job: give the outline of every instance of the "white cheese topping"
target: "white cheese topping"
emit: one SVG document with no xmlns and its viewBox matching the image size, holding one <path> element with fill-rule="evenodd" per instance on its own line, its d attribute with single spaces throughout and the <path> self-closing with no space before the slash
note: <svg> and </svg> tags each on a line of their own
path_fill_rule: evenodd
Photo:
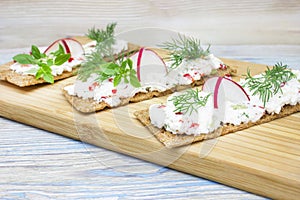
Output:
<svg viewBox="0 0 300 200">
<path fill-rule="evenodd" d="M 206 106 L 198 108 L 197 112 L 187 113 L 187 114 L 179 112 L 175 113 L 174 110 L 176 109 L 171 100 L 174 96 L 182 94 L 180 93 L 175 93 L 169 97 L 165 106 L 157 104 L 152 105 L 149 109 L 150 118 L 152 123 L 159 128 L 164 127 L 166 130 L 176 134 L 183 134 L 192 135 L 195 133 L 208 133 L 213 131 L 220 126 L 220 122 L 217 118 L 217 116 L 214 112 L 213 103 L 213 99 L 211 95 L 208 98 Z M 201 91 L 198 95 L 204 97 L 209 94 Z"/>
<path fill-rule="evenodd" d="M 50 67 L 52 70 L 52 75 L 54 76 L 61 75 L 64 71 L 71 72 L 74 67 L 76 67 L 81 64 L 84 58 L 85 57 L 81 56 L 79 57 L 73 58 L 71 62 L 67 61 L 61 65 L 59 66 L 54 65 Z M 26 64 L 27 65 L 21 64 L 16 62 L 10 66 L 10 69 L 16 72 L 17 73 L 27 75 L 35 75 L 39 68 L 39 66 L 38 65 Z"/>
<path fill-rule="evenodd" d="M 195 80 L 199 80 L 205 74 L 210 74 L 213 69 L 218 69 L 223 62 L 218 59 L 211 54 L 206 57 L 188 61 L 184 60 L 180 66 L 175 69 L 170 71 L 166 76 L 162 76 L 150 71 L 147 72 L 147 78 L 144 79 L 148 81 L 141 81 L 141 87 L 135 88 L 129 84 L 122 82 L 115 88 L 113 85 L 113 78 L 104 81 L 100 84 L 96 83 L 97 75 L 93 75 L 85 82 L 79 81 L 81 80 L 76 80 L 75 84 L 69 86 L 65 88 L 69 95 L 77 96 L 84 99 L 91 98 L 98 102 L 102 101 L 107 103 L 113 107 L 117 106 L 121 103 L 121 99 L 133 97 L 136 93 L 141 92 L 146 93 L 150 91 L 157 91 L 162 92 L 174 87 L 176 85 L 187 85 L 191 83 Z M 167 67 L 171 64 L 168 62 Z"/>
<path fill-rule="evenodd" d="M 128 42 L 124 40 L 116 40 L 114 44 L 113 43 L 112 48 L 113 54 L 117 54 L 128 49 Z M 92 41 L 84 45 L 83 46 L 86 55 L 90 54 L 95 51 L 95 47 L 97 43 L 96 41 Z M 101 55 L 104 56 L 106 55 Z"/>
<path fill-rule="evenodd" d="M 68 61 L 59 66 L 54 65 L 50 67 L 52 70 L 52 75 L 55 76 L 61 75 L 64 72 L 71 72 L 73 68 L 77 67 L 79 65 L 85 60 L 85 56 L 83 55 L 81 55 L 76 57 L 72 57 L 72 59 L 70 62 Z M 30 64 L 26 65 L 22 64 L 16 62 L 10 66 L 11 67 L 9 68 L 17 73 L 27 75 L 35 75 L 39 67 L 38 65 L 34 65 Z M 116 54 L 120 53 L 121 51 L 129 49 L 128 48 L 128 42 L 123 40 L 116 40 L 116 42 L 112 47 L 113 53 Z M 83 46 L 85 54 L 86 55 L 89 54 L 95 50 L 96 42 L 97 41 L 91 41 Z"/>
<path fill-rule="evenodd" d="M 210 54 L 204 58 L 200 58 L 192 60 L 183 60 L 181 64 L 177 68 L 173 69 L 171 69 L 171 63 L 167 61 L 166 65 L 170 68 L 169 73 L 167 81 L 167 84 L 172 85 L 185 85 L 190 84 L 194 81 L 196 80 L 200 80 L 203 76 L 211 74 L 212 70 L 218 69 L 222 64 L 224 63 L 212 54 Z"/>
<path fill-rule="evenodd" d="M 181 94 L 177 93 L 172 95 L 168 98 L 166 105 L 161 105 L 155 104 L 150 106 L 149 111 L 150 118 L 153 125 L 159 128 L 164 128 L 174 134 L 180 134 L 197 135 L 210 132 L 221 126 L 221 124 L 228 124 L 239 125 L 242 123 L 254 122 L 259 120 L 266 112 L 271 114 L 274 113 L 279 113 L 284 105 L 295 105 L 300 102 L 300 70 L 291 70 L 297 77 L 289 81 L 282 85 L 282 93 L 280 92 L 270 98 L 270 99 L 263 108 L 263 104 L 258 95 L 253 96 L 247 87 L 244 88 L 250 96 L 250 101 L 235 103 L 228 101 L 224 102 L 225 107 L 217 109 L 213 109 L 212 98 L 209 98 L 206 107 L 200 107 L 197 111 L 193 111 L 191 115 L 187 114 L 181 114 L 179 115 L 174 112 L 175 107 L 170 99 L 175 95 Z M 243 80 L 239 83 L 243 85 L 245 81 Z"/>
</svg>

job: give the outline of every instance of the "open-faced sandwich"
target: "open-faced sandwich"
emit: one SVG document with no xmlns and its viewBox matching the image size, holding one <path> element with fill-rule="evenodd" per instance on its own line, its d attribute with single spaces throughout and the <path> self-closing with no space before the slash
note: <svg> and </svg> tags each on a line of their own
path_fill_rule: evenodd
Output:
<svg viewBox="0 0 300 200">
<path fill-rule="evenodd" d="M 162 47 L 166 49 L 165 54 L 166 58 L 164 59 L 154 50 L 147 48 L 142 48 L 136 53 L 130 56 L 126 56 L 111 62 L 106 62 L 99 54 L 94 54 L 88 58 L 86 62 L 82 64 L 78 74 L 78 78 L 75 82 L 64 87 L 63 92 L 70 103 L 79 111 L 88 113 L 127 104 L 130 102 L 138 102 L 155 97 L 164 95 L 193 86 L 202 85 L 206 79 L 212 76 L 222 76 L 230 74 L 236 74 L 235 70 L 226 65 L 219 59 L 209 52 L 209 48 L 205 49 L 202 48 L 199 40 L 189 37 L 179 35 L 179 38 L 163 44 Z"/>
<path fill-rule="evenodd" d="M 104 46 L 111 45 L 110 52 L 102 52 L 102 56 L 107 60 L 113 59 L 107 56 L 112 55 L 116 57 L 121 54 L 138 50 L 139 47 L 122 40 L 116 40 L 114 36 L 114 31 L 116 24 L 112 22 L 112 24 L 107 25 L 106 29 L 102 30 L 90 29 L 87 35 L 88 38 L 83 45 L 77 40 L 70 38 L 66 38 L 60 39 L 54 42 L 47 48 L 43 51 L 36 46 L 32 45 L 30 53 L 26 54 L 19 54 L 13 57 L 13 61 L 3 66 L 0 70 L 0 80 L 4 80 L 21 87 L 29 86 L 47 82 L 48 83 L 52 83 L 56 80 L 63 79 L 75 75 L 78 68 L 88 55 L 96 52 Z"/>
<path fill-rule="evenodd" d="M 226 77 L 214 77 L 207 80 L 202 89 L 189 90 L 171 95 L 165 104 L 154 104 L 147 110 L 136 111 L 134 114 L 141 123 L 148 127 L 153 134 L 166 146 L 170 148 L 190 144 L 197 141 L 213 138 L 260 124 L 295 113 L 300 111 L 300 70 L 289 70 L 285 64 L 278 63 L 272 69 L 268 68 L 264 73 L 254 76 L 248 71 L 246 78 L 237 83 Z"/>
</svg>

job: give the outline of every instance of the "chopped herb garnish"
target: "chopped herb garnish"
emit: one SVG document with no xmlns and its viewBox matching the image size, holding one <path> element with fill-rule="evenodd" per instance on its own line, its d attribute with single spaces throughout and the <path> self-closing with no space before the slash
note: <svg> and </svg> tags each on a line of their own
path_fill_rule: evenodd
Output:
<svg viewBox="0 0 300 200">
<path fill-rule="evenodd" d="M 137 77 L 137 73 L 136 72 L 133 68 L 133 63 L 131 59 L 129 58 L 124 59 L 124 56 L 122 59 L 115 61 L 117 62 L 110 61 L 112 62 L 107 62 L 103 59 L 101 59 L 98 57 L 94 57 L 94 59 L 100 59 L 93 62 L 90 60 L 88 65 L 84 68 L 80 68 L 78 75 L 78 79 L 84 81 L 86 81 L 90 76 L 93 73 L 98 75 L 97 81 L 100 83 L 110 78 L 114 78 L 113 84 L 114 84 L 115 88 L 122 80 L 123 79 L 125 83 L 129 83 L 133 86 L 136 87 L 140 87 L 141 85 Z"/>
<path fill-rule="evenodd" d="M 191 115 L 193 111 L 197 111 L 198 108 L 201 107 L 205 106 L 210 95 L 210 94 L 207 95 L 203 97 L 201 96 L 199 96 L 199 90 L 197 89 L 195 90 L 189 89 L 182 94 L 177 96 L 174 96 L 169 100 L 172 101 L 176 109 L 174 111 L 175 113 L 179 112 L 188 113 Z"/>
<path fill-rule="evenodd" d="M 112 24 L 108 24 L 105 29 L 102 30 L 93 28 L 88 30 L 88 33 L 85 35 L 91 39 L 96 41 L 96 46 L 95 48 L 99 55 L 106 56 L 106 57 L 113 58 L 113 51 L 112 46 L 115 42 L 115 35 L 114 37 L 115 28 L 117 24 L 115 23 L 110 23 Z"/>
<path fill-rule="evenodd" d="M 283 93 L 282 92 L 282 88 L 281 90 L 282 83 L 285 83 L 293 78 L 297 77 L 296 76 L 291 70 L 287 68 L 287 65 L 283 65 L 282 63 L 276 63 L 274 67 L 271 70 L 268 66 L 266 71 L 259 76 L 255 77 L 251 76 L 250 71 L 248 68 L 245 86 L 248 86 L 253 95 L 257 95 L 258 94 L 261 101 L 262 101 L 264 105 L 264 107 L 271 97 L 279 92 Z"/>
<path fill-rule="evenodd" d="M 19 54 L 13 57 L 13 60 L 21 64 L 28 64 L 37 65 L 39 68 L 36 70 L 31 70 L 28 72 L 33 73 L 34 73 L 36 79 L 43 78 L 46 82 L 50 83 L 54 83 L 54 78 L 52 74 L 52 71 L 51 66 L 55 65 L 59 66 L 63 64 L 67 61 L 68 61 L 71 55 L 68 53 L 66 54 L 62 46 L 60 44 L 58 50 L 47 55 L 45 53 L 41 53 L 37 46 L 32 45 L 31 50 L 31 54 Z"/>
<path fill-rule="evenodd" d="M 133 68 L 133 64 L 130 58 L 125 59 L 125 55 L 120 56 L 120 58 L 116 59 L 113 54 L 112 46 L 115 42 L 114 31 L 116 26 L 116 22 L 111 24 L 108 24 L 105 30 L 101 30 L 93 28 L 89 30 L 87 36 L 91 39 L 97 42 L 95 50 L 90 55 L 86 55 L 86 60 L 81 66 L 78 73 L 78 79 L 85 82 L 93 73 L 98 75 L 97 81 L 101 83 L 102 82 L 110 78 L 114 78 L 114 86 L 117 86 L 123 79 L 125 83 L 129 83 L 135 87 L 140 87 L 141 85 L 137 77 L 137 73 Z M 110 62 L 106 61 L 110 59 Z"/>
<path fill-rule="evenodd" d="M 236 104 L 231 106 L 233 109 L 234 110 L 246 109 L 249 108 L 245 105 L 241 104 Z"/>
<path fill-rule="evenodd" d="M 242 115 L 242 116 L 246 116 L 245 117 L 249 118 L 249 115 L 247 113 L 243 112 Z"/>
<path fill-rule="evenodd" d="M 166 42 L 159 46 L 165 49 L 170 51 L 170 56 L 169 58 L 172 63 L 170 68 L 176 68 L 182 63 L 183 59 L 191 60 L 199 58 L 204 57 L 210 54 L 209 47 L 210 49 L 210 44 L 206 50 L 204 50 L 201 46 L 200 40 L 197 39 L 192 37 L 188 37 L 183 35 L 178 34 L 178 39 L 174 39 L 173 38 L 171 42 Z"/>
</svg>

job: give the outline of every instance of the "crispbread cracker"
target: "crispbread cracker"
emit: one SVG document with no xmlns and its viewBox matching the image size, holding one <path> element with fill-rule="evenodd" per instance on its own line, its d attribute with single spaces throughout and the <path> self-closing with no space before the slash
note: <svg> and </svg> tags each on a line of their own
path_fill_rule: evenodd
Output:
<svg viewBox="0 0 300 200">
<path fill-rule="evenodd" d="M 0 67 L 0 80 L 6 81 L 11 83 L 20 87 L 23 87 L 30 86 L 38 84 L 45 83 L 45 80 L 42 78 L 36 79 L 35 76 L 31 75 L 25 75 L 17 73 L 14 71 L 9 69 L 9 66 L 14 62 L 10 62 Z M 78 66 L 73 68 L 71 72 L 68 72 L 64 71 L 61 75 L 55 76 L 54 77 L 54 81 L 59 80 L 67 78 L 76 75 L 77 70 L 79 65 Z M 139 46 L 134 44 L 128 43 L 128 50 L 124 51 L 119 54 L 120 55 L 128 53 L 128 54 L 132 53 L 136 51 L 141 47 Z"/>
<path fill-rule="evenodd" d="M 90 98 L 88 99 L 84 99 L 80 97 L 76 96 L 69 95 L 67 91 L 63 89 L 63 93 L 70 104 L 77 110 L 81 112 L 87 113 L 104 110 L 106 108 L 110 108 L 112 107 L 108 104 L 104 102 L 98 102 Z M 195 81 L 190 85 L 179 85 L 175 87 L 165 91 L 161 92 L 157 91 L 153 91 L 145 93 L 141 92 L 130 98 L 123 98 L 119 106 L 125 105 L 131 102 L 138 102 L 150 99 L 154 97 L 158 97 L 173 93 L 174 91 L 178 91 L 189 88 L 193 86 L 198 86 L 203 85 L 205 81 L 210 76 L 207 76 L 199 80 Z M 223 76 L 226 74 L 231 74 L 233 75 L 237 73 L 237 71 L 229 67 L 225 70 L 218 70 L 218 76 Z M 73 84 L 69 84 L 65 86 L 65 87 L 69 85 Z"/>
<path fill-rule="evenodd" d="M 152 125 L 150 119 L 148 110 L 142 110 L 134 112 L 134 114 L 139 121 L 148 128 L 155 137 L 168 148 L 178 147 L 194 143 L 200 141 L 214 138 L 231 133 L 235 132 L 252 127 L 253 126 L 258 125 L 269 122 L 273 120 L 287 116 L 300 111 L 300 103 L 294 106 L 290 105 L 285 105 L 279 114 L 264 114 L 261 119 L 255 122 L 244 123 L 240 125 L 236 126 L 231 124 L 226 124 L 221 127 L 215 131 L 211 133 L 207 134 L 202 134 L 197 136 L 173 134 L 170 132 L 165 130 L 164 128 L 160 129 Z"/>
</svg>

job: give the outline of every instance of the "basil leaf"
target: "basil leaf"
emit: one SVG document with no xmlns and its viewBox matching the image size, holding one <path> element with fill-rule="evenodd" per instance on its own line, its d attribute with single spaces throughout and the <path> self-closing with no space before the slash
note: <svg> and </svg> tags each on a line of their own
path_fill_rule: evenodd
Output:
<svg viewBox="0 0 300 200">
<path fill-rule="evenodd" d="M 127 60 L 128 65 L 130 68 L 131 70 L 133 66 L 133 61 L 129 58 Z"/>
<path fill-rule="evenodd" d="M 31 55 L 27 54 L 19 54 L 15 56 L 14 55 L 13 60 L 14 60 L 19 63 L 22 64 L 36 64 L 36 61 L 35 60 Z"/>
<path fill-rule="evenodd" d="M 41 54 L 40 51 L 37 46 L 33 45 L 32 44 L 31 51 L 32 56 L 36 59 L 40 59 L 41 58 Z"/>
<path fill-rule="evenodd" d="M 135 87 L 141 87 L 141 85 L 136 75 L 136 72 L 133 70 L 131 70 L 130 75 L 130 84 Z"/>
<path fill-rule="evenodd" d="M 36 79 L 40 79 L 38 78 L 42 77 L 43 73 L 43 71 L 41 67 L 37 72 L 35 76 Z"/>
<path fill-rule="evenodd" d="M 58 50 L 57 50 L 54 52 L 51 53 L 55 56 L 58 56 L 62 54 L 65 54 L 65 52 L 63 47 L 60 43 L 59 46 Z"/>
<path fill-rule="evenodd" d="M 123 61 L 121 64 L 121 68 L 124 69 L 126 68 L 127 64 L 127 60 Z"/>
<path fill-rule="evenodd" d="M 35 77 L 37 78 L 38 76 L 38 78 L 43 77 L 44 80 L 49 83 L 54 83 L 54 78 L 52 74 L 50 73 L 52 72 L 51 68 L 47 65 L 43 63 L 39 66 L 41 67 Z"/>
<path fill-rule="evenodd" d="M 113 83 L 115 88 L 117 86 L 117 84 L 118 86 L 121 81 L 122 76 L 120 75 L 119 75 L 115 77 Z"/>
<path fill-rule="evenodd" d="M 47 61 L 47 65 L 50 66 L 52 66 L 54 64 L 52 59 L 48 59 Z"/>
<path fill-rule="evenodd" d="M 46 73 L 46 75 L 45 73 L 43 77 L 46 82 L 50 83 L 54 83 L 54 78 L 52 74 L 50 73 Z"/>
<path fill-rule="evenodd" d="M 69 60 L 70 56 L 70 54 L 61 54 L 63 55 L 58 55 L 55 59 L 54 64 L 58 66 L 62 65 L 64 63 Z"/>
</svg>

